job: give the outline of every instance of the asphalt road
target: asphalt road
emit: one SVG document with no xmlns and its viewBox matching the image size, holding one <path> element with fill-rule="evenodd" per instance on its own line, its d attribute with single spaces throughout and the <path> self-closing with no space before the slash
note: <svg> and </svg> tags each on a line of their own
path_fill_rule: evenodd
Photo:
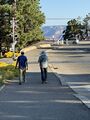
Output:
<svg viewBox="0 0 90 120">
<path fill-rule="evenodd" d="M 61 47 L 56 49 L 50 50 L 49 49 L 50 58 L 50 62 L 54 67 L 57 73 L 61 75 L 62 76 L 70 77 L 74 77 L 75 79 L 75 77 L 79 78 L 82 77 L 81 82 L 90 82 L 90 53 L 89 48 L 90 50 L 90 44 L 88 45 L 72 46 Z"/>
<path fill-rule="evenodd" d="M 6 85 L 5 88 L 0 91 L 0 120 L 89 120 L 90 118 L 90 110 L 82 104 L 82 102 L 74 96 L 74 91 L 67 86 L 62 86 L 59 81 L 59 80 L 54 74 L 49 67 L 48 72 L 48 84 L 41 84 L 40 74 L 40 70 L 37 62 L 38 58 L 38 56 L 41 50 L 40 49 L 38 50 L 34 50 L 26 54 L 28 58 L 29 66 L 29 68 L 27 72 L 27 81 L 25 84 L 19 85 L 18 86 L 18 81 L 14 81 L 11 83 Z M 62 58 L 64 59 L 60 59 L 63 55 L 57 51 L 48 50 L 49 59 L 49 63 L 54 65 L 58 65 L 55 67 L 59 67 L 59 65 L 62 65 L 63 70 L 64 69 L 62 63 L 68 61 L 68 58 L 64 57 Z"/>
<path fill-rule="evenodd" d="M 89 45 L 90 41 L 87 45 L 87 42 L 84 42 L 84 44 L 77 45 L 73 46 L 72 45 L 68 46 L 55 46 L 54 49 L 49 51 L 49 53 L 52 59 L 50 59 L 52 66 L 54 72 L 58 73 L 60 80 L 62 84 L 62 85 L 66 85 L 66 84 L 75 91 L 75 96 L 78 97 L 90 110 L 90 49 L 89 51 L 90 47 L 90 43 Z"/>
</svg>

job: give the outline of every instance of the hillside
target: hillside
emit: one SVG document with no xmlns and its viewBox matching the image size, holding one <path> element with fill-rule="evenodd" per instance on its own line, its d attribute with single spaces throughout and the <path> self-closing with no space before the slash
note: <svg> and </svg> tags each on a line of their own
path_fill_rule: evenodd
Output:
<svg viewBox="0 0 90 120">
<path fill-rule="evenodd" d="M 63 30 L 65 30 L 66 26 L 64 25 L 59 25 L 55 26 L 43 26 L 42 29 L 44 33 L 45 38 L 49 38 L 52 39 L 54 35 L 55 40 L 56 39 L 59 39 L 62 34 Z"/>
</svg>

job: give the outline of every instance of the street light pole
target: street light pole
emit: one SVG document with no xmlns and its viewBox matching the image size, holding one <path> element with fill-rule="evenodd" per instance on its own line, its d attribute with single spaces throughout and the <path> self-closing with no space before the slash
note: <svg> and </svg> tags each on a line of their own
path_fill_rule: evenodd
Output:
<svg viewBox="0 0 90 120">
<path fill-rule="evenodd" d="M 14 58 L 15 56 L 15 12 L 14 15 L 12 19 L 12 27 L 13 39 L 13 46 Z M 16 0 L 14 0 L 13 7 L 13 11 L 16 12 Z"/>
<path fill-rule="evenodd" d="M 14 31 L 15 25 L 15 21 L 14 16 L 12 22 L 12 27 L 13 39 L 13 45 L 15 41 L 15 29 Z M 15 52 L 15 47 L 14 45 L 13 52 Z"/>
</svg>

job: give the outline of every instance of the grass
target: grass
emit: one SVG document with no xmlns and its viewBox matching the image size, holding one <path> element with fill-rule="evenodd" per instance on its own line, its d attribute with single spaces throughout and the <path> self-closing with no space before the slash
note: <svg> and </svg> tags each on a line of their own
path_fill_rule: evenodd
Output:
<svg viewBox="0 0 90 120">
<path fill-rule="evenodd" d="M 1 85 L 4 84 L 5 81 L 7 80 L 11 80 L 15 78 L 16 77 L 18 77 L 19 73 L 18 69 L 14 69 L 16 68 L 12 65 L 7 65 L 9 66 L 1 67 L 0 68 L 0 83 Z"/>
</svg>

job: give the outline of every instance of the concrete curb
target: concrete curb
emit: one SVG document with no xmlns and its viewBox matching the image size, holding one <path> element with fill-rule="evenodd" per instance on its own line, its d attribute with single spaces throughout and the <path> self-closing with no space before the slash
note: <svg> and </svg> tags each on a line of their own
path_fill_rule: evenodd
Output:
<svg viewBox="0 0 90 120">
<path fill-rule="evenodd" d="M 49 63 L 49 67 L 51 70 L 59 80 L 60 84 L 63 86 L 64 86 L 68 85 L 63 78 L 63 76 L 62 78 L 59 74 L 58 76 L 58 72 L 57 74 L 55 70 L 54 71 L 54 66 L 50 64 Z"/>
<path fill-rule="evenodd" d="M 49 44 L 41 44 L 40 43 L 39 48 L 51 48 L 51 45 Z"/>
<path fill-rule="evenodd" d="M 89 99 L 86 97 L 82 95 L 82 92 L 81 94 L 79 89 L 76 90 L 74 87 L 76 86 L 72 86 L 68 84 L 68 85 L 76 94 L 73 95 L 78 98 L 80 101 L 81 99 L 81 101 L 86 107 L 90 109 L 90 99 Z"/>
<path fill-rule="evenodd" d="M 21 51 L 27 52 L 38 48 L 35 46 L 29 46 L 31 47 L 23 48 Z"/>
<path fill-rule="evenodd" d="M 79 94 L 74 94 L 74 96 L 78 98 L 80 101 L 81 99 L 81 101 L 86 107 L 90 109 L 90 100 L 84 96 L 83 96 Z"/>
<path fill-rule="evenodd" d="M 37 45 L 35 46 L 36 45 L 28 47 L 22 49 L 21 51 L 27 52 L 38 48 L 44 49 L 45 48 L 51 48 L 51 45 L 49 44 L 40 44 L 38 47 Z"/>
<path fill-rule="evenodd" d="M 6 86 L 4 85 L 3 84 L 0 88 L 0 91 Z"/>
</svg>

